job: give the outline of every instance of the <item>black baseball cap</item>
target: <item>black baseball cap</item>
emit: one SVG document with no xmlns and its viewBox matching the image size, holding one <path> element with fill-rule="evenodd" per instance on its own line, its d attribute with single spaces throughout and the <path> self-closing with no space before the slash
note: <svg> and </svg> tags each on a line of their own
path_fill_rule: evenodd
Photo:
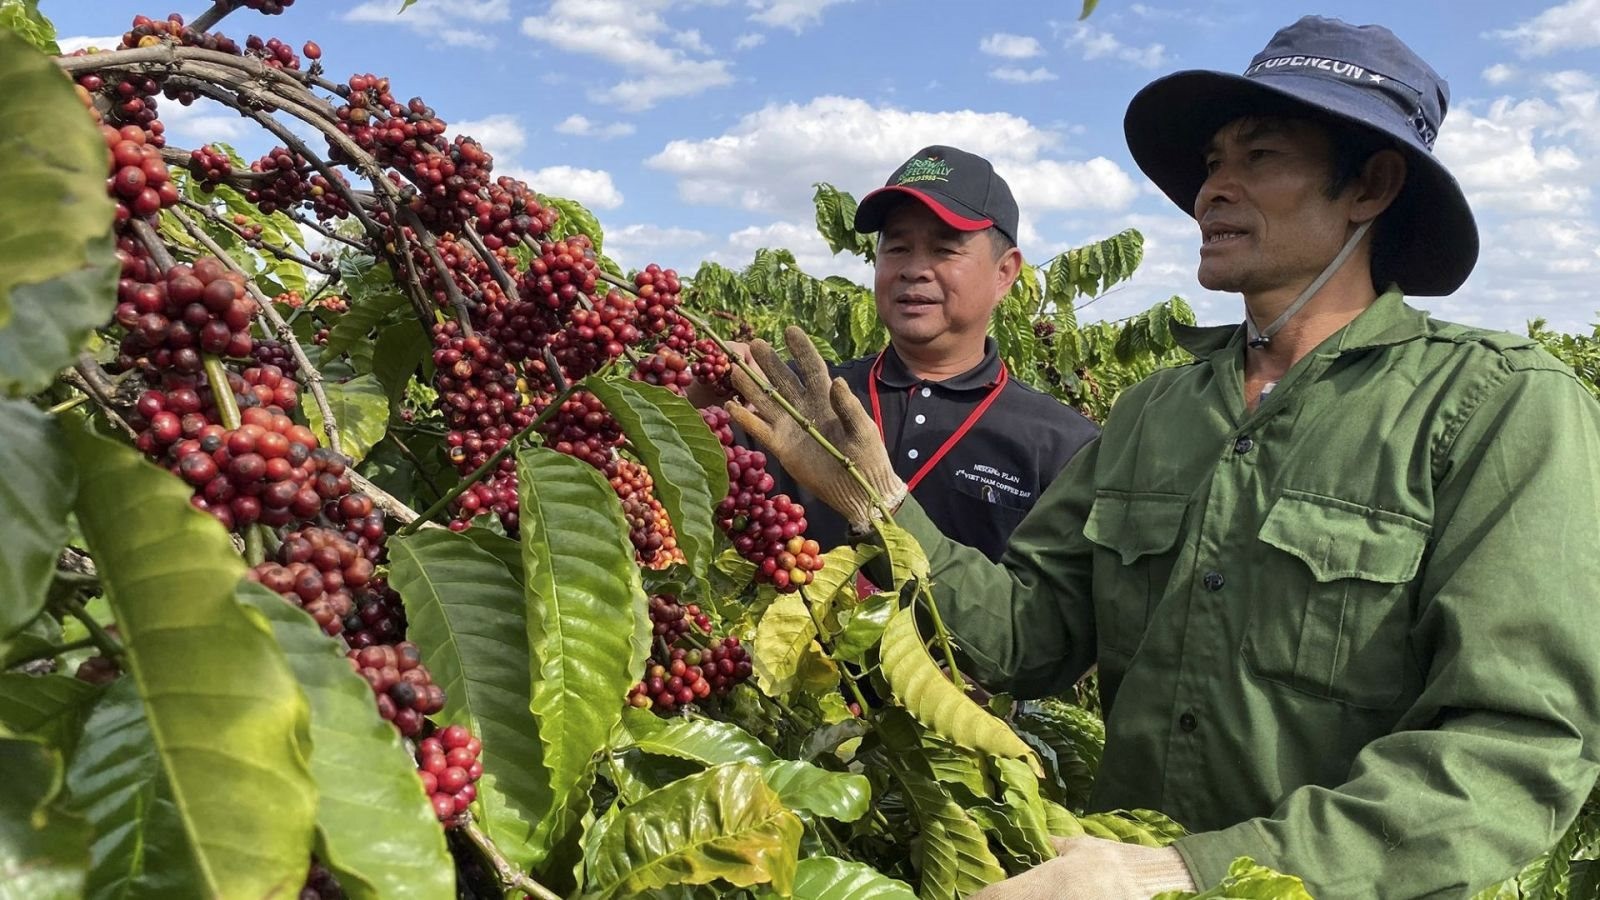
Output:
<svg viewBox="0 0 1600 900">
<path fill-rule="evenodd" d="M 1459 184 L 1432 152 L 1449 103 L 1448 83 L 1387 28 L 1373 25 L 1355 26 L 1336 19 L 1308 16 L 1278 31 L 1241 74 L 1196 70 L 1178 72 L 1154 81 L 1132 98 L 1124 118 L 1125 135 L 1132 156 L 1144 173 L 1177 205 L 1190 215 L 1206 175 L 1202 149 L 1223 125 L 1245 115 L 1295 115 L 1298 111 L 1313 112 L 1336 122 L 1379 134 L 1408 158 L 1406 184 L 1387 213 L 1383 244 L 1374 244 L 1373 271 L 1382 280 L 1396 282 L 1407 294 L 1440 296 L 1452 293 L 1465 281 L 1477 261 L 1479 238 L 1472 211 Z"/>
<path fill-rule="evenodd" d="M 953 147 L 934 145 L 922 149 L 893 172 L 883 187 L 870 192 L 860 201 L 853 226 L 857 232 L 870 233 L 882 230 L 886 214 L 898 196 L 907 195 L 920 201 L 951 227 L 963 231 L 974 231 L 996 227 L 1015 245 L 1019 216 L 1018 207 L 1006 182 L 994 170 L 988 160 Z"/>
</svg>

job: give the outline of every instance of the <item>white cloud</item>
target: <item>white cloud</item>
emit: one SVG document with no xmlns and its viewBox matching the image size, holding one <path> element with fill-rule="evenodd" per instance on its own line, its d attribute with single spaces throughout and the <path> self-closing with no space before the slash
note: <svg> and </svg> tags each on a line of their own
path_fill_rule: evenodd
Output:
<svg viewBox="0 0 1600 900">
<path fill-rule="evenodd" d="M 175 101 L 162 99 L 159 104 L 159 116 L 165 127 L 169 142 L 173 145 L 192 149 L 214 141 L 233 143 L 252 135 L 265 134 L 258 126 L 247 122 L 237 112 L 206 98 L 199 98 L 191 105 L 185 106 Z"/>
<path fill-rule="evenodd" d="M 689 52 L 704 55 L 709 55 L 713 52 L 710 47 L 703 39 L 698 29 L 691 29 L 677 32 L 673 37 L 673 42 Z"/>
<path fill-rule="evenodd" d="M 402 12 L 397 12 L 399 5 L 392 0 L 366 0 L 343 14 L 340 19 L 348 22 L 399 25 L 425 37 L 434 38 L 448 46 L 490 48 L 496 44 L 492 26 L 511 19 L 510 0 L 419 0 Z"/>
<path fill-rule="evenodd" d="M 602 170 L 581 168 L 565 165 L 555 165 L 533 171 L 515 170 L 506 173 L 524 181 L 539 192 L 575 200 L 592 209 L 614 209 L 622 205 L 624 197 L 616 187 L 609 172 Z"/>
<path fill-rule="evenodd" d="M 498 161 L 507 164 L 511 163 L 526 145 L 526 132 L 514 116 L 507 114 L 494 114 L 482 119 L 456 122 L 451 129 L 453 133 L 472 137 Z"/>
<path fill-rule="evenodd" d="M 731 83 L 733 79 L 724 60 L 691 58 L 683 49 L 661 46 L 661 42 L 676 34 L 661 15 L 674 5 L 674 0 L 552 0 L 546 13 L 522 19 L 521 32 L 564 51 L 597 57 L 616 66 L 631 76 L 609 86 L 589 91 L 589 98 L 595 102 L 614 105 L 629 111 L 648 109 L 666 98 L 695 95 L 711 88 Z M 620 49 L 646 47 L 648 52 L 620 51 Z"/>
<path fill-rule="evenodd" d="M 1523 57 L 1545 56 L 1561 50 L 1576 50 L 1600 47 L 1600 0 L 1568 0 L 1568 2 L 1549 8 L 1509 29 L 1494 31 L 1491 35 L 1511 42 Z"/>
<path fill-rule="evenodd" d="M 1041 55 L 1043 51 L 1037 38 L 1006 33 L 996 33 L 986 36 L 980 43 L 980 49 L 983 53 L 1009 59 L 1026 59 Z"/>
<path fill-rule="evenodd" d="M 1550 140 L 1565 116 L 1560 107 L 1538 98 L 1517 101 L 1501 97 L 1480 114 L 1470 109 L 1453 110 L 1440 136 L 1436 151 L 1460 182 L 1474 208 L 1522 213 L 1571 214 L 1583 209 L 1589 201 L 1594 165 L 1585 162 L 1571 146 Z"/>
<path fill-rule="evenodd" d="M 668 267 L 680 267 L 690 265 L 688 261 L 703 258 L 709 251 L 712 240 L 710 235 L 700 230 L 676 227 L 664 227 L 651 224 L 632 224 L 618 228 L 608 228 L 605 234 L 604 251 L 626 269 L 642 268 L 653 261 Z"/>
<path fill-rule="evenodd" d="M 752 49 L 765 43 L 766 39 L 764 34 L 752 32 L 739 35 L 735 41 L 734 45 L 735 49 L 740 51 Z"/>
<path fill-rule="evenodd" d="M 100 50 L 113 50 L 119 47 L 122 39 L 121 35 L 104 37 L 80 36 L 59 37 L 57 43 L 63 54 L 70 54 L 79 50 L 92 48 Z"/>
<path fill-rule="evenodd" d="M 1164 45 L 1157 43 L 1142 47 L 1127 45 L 1110 32 L 1086 23 L 1075 23 L 1065 26 L 1053 22 L 1051 26 L 1064 35 L 1065 47 L 1081 49 L 1084 60 L 1112 58 L 1145 68 L 1157 68 L 1168 62 Z"/>
<path fill-rule="evenodd" d="M 811 221 L 797 222 L 784 220 L 740 229 L 728 235 L 724 246 L 710 252 L 708 259 L 737 270 L 749 264 L 759 248 L 784 248 L 794 254 L 798 267 L 807 274 L 818 278 L 839 275 L 869 287 L 873 278 L 871 265 L 849 253 L 833 254 Z"/>
<path fill-rule="evenodd" d="M 1498 63 L 1485 68 L 1480 75 L 1486 83 L 1497 86 L 1504 84 L 1514 79 L 1518 73 L 1515 67 L 1502 63 Z"/>
<path fill-rule="evenodd" d="M 1037 67 L 1031 70 L 1027 70 L 1017 67 L 1001 67 L 990 70 L 989 77 L 1005 82 L 1021 84 L 1042 82 L 1056 80 L 1058 76 L 1043 67 Z"/>
<path fill-rule="evenodd" d="M 1138 185 L 1119 165 L 1101 157 L 1084 161 L 1048 158 L 1061 142 L 1059 136 L 1012 114 L 965 110 L 942 112 L 909 111 L 831 95 L 804 103 L 770 104 L 746 116 L 725 133 L 704 140 L 674 140 L 646 162 L 648 167 L 677 176 L 679 197 L 689 204 L 723 206 L 761 212 L 787 221 L 810 220 L 812 184 L 825 181 L 859 196 L 880 185 L 889 172 L 921 147 L 948 143 L 988 158 L 1009 184 L 1023 209 L 1022 233 L 1026 241 L 1034 215 L 1060 210 L 1123 210 L 1139 195 Z"/>
<path fill-rule="evenodd" d="M 580 114 L 572 114 L 553 128 L 556 132 L 570 135 L 608 139 L 634 134 L 635 126 L 625 122 L 617 122 L 601 125 Z"/>
<path fill-rule="evenodd" d="M 819 24 L 827 7 L 851 0 L 747 0 L 747 6 L 757 11 L 748 16 L 750 20 L 769 26 L 787 28 L 798 34 L 813 25 Z"/>
</svg>

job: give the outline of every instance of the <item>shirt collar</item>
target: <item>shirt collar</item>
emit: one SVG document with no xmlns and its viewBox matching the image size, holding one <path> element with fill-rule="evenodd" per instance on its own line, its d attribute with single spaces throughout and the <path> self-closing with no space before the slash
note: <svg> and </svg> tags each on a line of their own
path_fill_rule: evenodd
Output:
<svg viewBox="0 0 1600 900">
<path fill-rule="evenodd" d="M 984 357 L 977 365 L 962 373 L 937 382 L 927 382 L 951 390 L 972 390 L 991 386 L 997 382 L 1001 369 L 1001 362 L 996 341 L 991 337 L 986 337 L 984 348 Z M 900 389 L 908 389 L 925 382 L 909 370 L 891 344 L 884 352 L 878 378 L 885 386 Z"/>
<path fill-rule="evenodd" d="M 1334 353 L 1402 343 L 1421 337 L 1426 333 L 1428 314 L 1406 304 L 1398 287 L 1392 286 L 1340 331 Z M 1228 346 L 1243 330 L 1243 325 L 1194 326 L 1173 321 L 1170 326 L 1175 342 L 1196 358 L 1203 359 Z"/>
</svg>

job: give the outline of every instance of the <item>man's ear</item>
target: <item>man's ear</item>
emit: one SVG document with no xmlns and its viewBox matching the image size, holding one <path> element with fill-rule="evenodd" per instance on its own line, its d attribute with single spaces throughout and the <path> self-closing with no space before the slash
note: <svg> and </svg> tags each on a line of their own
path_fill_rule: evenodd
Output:
<svg viewBox="0 0 1600 900">
<path fill-rule="evenodd" d="M 1407 175 L 1407 161 L 1399 151 L 1392 148 L 1385 148 L 1372 155 L 1363 166 L 1362 172 L 1354 187 L 1355 192 L 1354 203 L 1351 209 L 1351 220 L 1354 225 L 1372 221 L 1392 205 L 1403 186 Z"/>
<path fill-rule="evenodd" d="M 997 267 L 997 297 L 1004 296 L 1012 287 L 1020 273 L 1023 262 L 1022 256 L 1018 248 L 1013 246 L 1007 249 L 998 262 Z"/>
</svg>

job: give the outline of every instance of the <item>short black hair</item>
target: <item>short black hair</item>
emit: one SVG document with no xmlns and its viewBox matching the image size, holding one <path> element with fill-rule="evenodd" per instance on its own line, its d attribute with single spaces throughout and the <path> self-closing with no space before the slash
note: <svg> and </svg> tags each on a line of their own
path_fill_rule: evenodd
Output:
<svg viewBox="0 0 1600 900">
<path fill-rule="evenodd" d="M 991 226 L 986 229 L 991 245 L 994 258 L 999 261 L 1010 250 L 1016 247 L 1016 243 L 1001 229 L 997 226 Z"/>
</svg>

